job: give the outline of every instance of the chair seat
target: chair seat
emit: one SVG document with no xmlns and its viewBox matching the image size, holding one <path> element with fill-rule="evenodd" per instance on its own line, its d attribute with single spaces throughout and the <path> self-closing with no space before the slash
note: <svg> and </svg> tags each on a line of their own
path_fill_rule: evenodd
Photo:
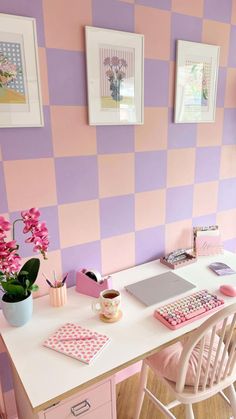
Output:
<svg viewBox="0 0 236 419">
<path fill-rule="evenodd" d="M 158 375 L 165 378 L 171 382 L 176 383 L 178 376 L 179 368 L 178 368 L 180 359 L 185 341 L 183 340 L 175 343 L 163 349 L 157 353 L 147 358 L 146 362 L 154 371 Z M 185 385 L 189 386 L 193 386 L 194 384 L 197 371 L 198 362 L 200 353 L 200 344 L 197 344 L 194 348 L 189 360 L 188 364 L 188 368 Z M 204 346 L 202 368 L 201 371 L 199 385 L 203 384 L 208 360 L 211 334 L 207 334 L 205 340 L 205 344 Z M 220 339 L 218 335 L 215 335 L 213 345 L 211 356 L 211 361 L 210 366 L 213 366 L 219 341 Z M 222 343 L 220 350 L 216 372 L 216 377 L 223 353 L 224 348 L 224 344 Z M 227 355 L 224 360 L 223 371 L 228 359 Z M 210 375 L 208 381 L 210 383 Z"/>
</svg>

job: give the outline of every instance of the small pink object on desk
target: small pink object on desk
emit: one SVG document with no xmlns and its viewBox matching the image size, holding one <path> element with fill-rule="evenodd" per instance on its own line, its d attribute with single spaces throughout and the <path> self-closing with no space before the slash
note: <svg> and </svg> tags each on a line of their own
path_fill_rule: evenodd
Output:
<svg viewBox="0 0 236 419">
<path fill-rule="evenodd" d="M 221 285 L 219 289 L 221 293 L 227 296 L 234 297 L 236 296 L 236 286 L 230 285 Z"/>
<path fill-rule="evenodd" d="M 93 297 L 98 298 L 101 292 L 107 289 L 111 289 L 112 287 L 112 280 L 111 276 L 105 277 L 102 282 L 97 282 L 92 279 L 86 275 L 85 274 L 86 270 L 84 268 L 82 271 L 78 271 L 76 274 L 76 291 L 82 294 L 88 295 Z"/>
</svg>

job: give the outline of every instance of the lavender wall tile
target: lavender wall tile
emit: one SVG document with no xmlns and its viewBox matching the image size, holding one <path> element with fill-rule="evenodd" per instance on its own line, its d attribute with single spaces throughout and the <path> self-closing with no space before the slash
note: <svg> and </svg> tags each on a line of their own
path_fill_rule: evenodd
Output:
<svg viewBox="0 0 236 419">
<path fill-rule="evenodd" d="M 102 154 L 125 153 L 134 151 L 134 126 L 97 126 L 97 142 L 98 154 Z"/>
<path fill-rule="evenodd" d="M 110 29 L 133 32 L 134 30 L 134 5 L 125 3 L 118 2 L 115 0 L 92 0 L 93 9 L 92 7 L 93 17 L 93 25 L 99 27 Z"/>
<path fill-rule="evenodd" d="M 53 105 L 87 105 L 87 94 L 85 68 L 85 53 L 78 51 L 70 51 L 55 49 L 51 49 L 47 48 L 47 55 L 48 71 L 50 104 Z"/>
<path fill-rule="evenodd" d="M 153 151 L 151 152 L 139 152 L 135 153 L 135 192 L 141 192 L 145 191 L 158 189 L 166 187 L 166 181 L 167 159 L 167 155 L 166 151 Z"/>
<path fill-rule="evenodd" d="M 219 67 L 218 77 L 217 92 L 217 101 L 216 103 L 217 107 L 222 107 L 224 106 L 225 94 L 226 82 L 227 72 L 227 68 L 225 67 Z"/>
<path fill-rule="evenodd" d="M 215 225 L 216 223 L 216 214 L 210 214 L 206 215 L 197 217 L 194 217 L 192 221 L 193 221 L 193 226 L 204 226 Z"/>
<path fill-rule="evenodd" d="M 224 241 L 223 243 L 224 249 L 225 249 L 232 252 L 236 253 L 236 238 L 233 239 Z"/>
<path fill-rule="evenodd" d="M 166 223 L 192 218 L 193 196 L 193 188 L 192 184 L 187 186 L 184 186 L 172 188 L 167 189 L 166 202 Z"/>
<path fill-rule="evenodd" d="M 174 123 L 174 119 L 173 110 L 169 108 L 169 112 L 168 119 L 169 117 L 168 130 L 168 147 L 172 149 L 173 148 L 182 148 L 193 147 L 196 145 L 197 125 L 197 124 Z"/>
<path fill-rule="evenodd" d="M 160 9 L 169 10 L 171 9 L 171 0 L 136 0 L 136 4 L 138 4 L 143 5 L 147 7 L 151 7 Z"/>
<path fill-rule="evenodd" d="M 165 243 L 165 226 L 159 226 L 159 227 L 142 230 L 135 233 L 135 250 L 136 258 L 135 262 L 137 265 L 151 261 L 159 258 L 164 255 Z"/>
<path fill-rule="evenodd" d="M 175 60 L 176 54 L 176 40 L 183 40 L 195 42 L 201 42 L 202 30 L 202 19 L 195 17 L 174 13 L 172 13 L 171 30 L 171 54 L 172 60 Z"/>
<path fill-rule="evenodd" d="M 56 178 L 58 199 L 59 204 L 76 202 L 78 201 L 94 199 L 98 197 L 98 179 L 97 156 L 83 156 L 81 157 L 68 157 L 55 159 Z"/>
<path fill-rule="evenodd" d="M 236 144 L 236 109 L 234 108 L 230 109 L 224 109 L 224 117 L 223 136 L 223 143 L 226 144 Z"/>
<path fill-rule="evenodd" d="M 53 155 L 52 141 L 51 128 L 50 111 L 49 106 L 44 106 L 44 120 L 45 126 L 38 128 L 32 128 L 28 127 L 19 129 L 20 128 L 2 129 L 1 131 L 0 142 L 2 150 L 3 159 L 6 160 L 31 159 L 50 157 Z"/>
<path fill-rule="evenodd" d="M 231 25 L 230 40 L 229 50 L 228 59 L 228 66 L 232 67 L 236 67 L 236 56 L 235 52 L 236 38 L 236 27 L 235 25 Z"/>
<path fill-rule="evenodd" d="M 1 0 L 0 4 L 1 8 L 1 13 L 3 13 L 23 16 L 32 17 L 36 19 L 37 36 L 38 44 L 40 46 L 44 46 L 45 44 L 44 30 L 43 13 L 42 0 L 36 0 L 32 1 L 26 0 Z"/>
<path fill-rule="evenodd" d="M 144 80 L 144 100 L 145 106 L 151 106 L 149 107 L 158 106 L 168 106 L 169 94 L 169 62 L 165 61 L 150 59 L 145 59 Z"/>
<path fill-rule="evenodd" d="M 207 182 L 217 180 L 219 177 L 220 161 L 221 151 L 221 147 L 206 147 L 202 148 L 197 148 L 196 153 L 196 161 L 195 182 Z"/>
<path fill-rule="evenodd" d="M 230 22 L 231 20 L 232 0 L 205 0 L 204 7 L 204 16 L 205 18 L 219 21 L 224 22 Z"/>
<path fill-rule="evenodd" d="M 8 212 L 8 206 L 6 192 L 5 183 L 5 179 L 4 175 L 3 166 L 2 162 L 0 162 L 0 213 L 4 213 Z"/>
<path fill-rule="evenodd" d="M 39 208 L 41 214 L 40 219 L 41 221 L 45 221 L 49 232 L 49 240 L 50 242 L 49 247 L 49 251 L 56 250 L 60 248 L 59 234 L 58 215 L 58 211 L 57 206 L 51 206 L 49 207 Z M 32 256 L 36 257 L 37 253 L 33 252 L 33 245 L 30 243 L 25 243 L 26 239 L 31 236 L 30 233 L 24 235 L 23 230 L 24 226 L 23 222 L 20 221 L 15 224 L 15 238 L 20 247 L 19 249 L 19 253 L 22 258 L 30 257 Z M 10 212 L 10 220 L 12 223 L 17 219 L 21 219 L 20 211 L 15 212 Z M 27 208 L 22 208 L 22 210 L 29 209 Z"/>
<path fill-rule="evenodd" d="M 236 178 L 228 179 L 220 180 L 219 184 L 218 197 L 218 210 L 221 211 L 236 208 Z"/>
<path fill-rule="evenodd" d="M 2 389 L 4 393 L 7 392 L 13 388 L 13 384 L 10 367 L 9 358 L 6 352 L 2 352 L 4 353 L 0 353 L 0 372 Z"/>
<path fill-rule="evenodd" d="M 70 272 L 68 280 L 68 286 L 72 286 L 75 285 L 75 271 L 80 270 L 84 268 L 95 269 L 101 272 L 101 253 L 100 244 L 99 240 L 94 242 L 88 243 L 76 246 L 65 248 L 61 250 L 62 264 L 62 268 L 64 273 Z"/>
<path fill-rule="evenodd" d="M 135 228 L 134 213 L 134 195 L 127 195 L 123 196 L 101 199 L 100 202 L 100 211 L 101 233 L 101 238 L 105 238 L 109 237 L 123 234 L 133 232 Z"/>
</svg>

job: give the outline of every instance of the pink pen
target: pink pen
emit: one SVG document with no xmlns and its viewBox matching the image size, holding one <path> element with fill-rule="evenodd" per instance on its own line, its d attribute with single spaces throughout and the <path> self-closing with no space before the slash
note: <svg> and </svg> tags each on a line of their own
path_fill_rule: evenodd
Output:
<svg viewBox="0 0 236 419">
<path fill-rule="evenodd" d="M 86 340 L 97 339 L 97 336 L 95 335 L 87 335 L 89 336 L 74 337 L 62 338 L 60 339 L 59 337 L 58 341 L 73 341 Z"/>
</svg>

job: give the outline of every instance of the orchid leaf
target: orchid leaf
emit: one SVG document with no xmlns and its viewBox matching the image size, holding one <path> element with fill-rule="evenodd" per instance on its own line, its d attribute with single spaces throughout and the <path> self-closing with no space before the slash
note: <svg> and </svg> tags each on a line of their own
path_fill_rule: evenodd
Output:
<svg viewBox="0 0 236 419">
<path fill-rule="evenodd" d="M 19 276 L 25 276 L 25 272 L 27 272 L 27 281 L 28 279 L 31 286 L 32 286 L 36 280 L 38 273 L 40 265 L 40 262 L 38 258 L 31 258 L 31 259 L 27 261 L 21 269 L 18 275 Z"/>
</svg>

